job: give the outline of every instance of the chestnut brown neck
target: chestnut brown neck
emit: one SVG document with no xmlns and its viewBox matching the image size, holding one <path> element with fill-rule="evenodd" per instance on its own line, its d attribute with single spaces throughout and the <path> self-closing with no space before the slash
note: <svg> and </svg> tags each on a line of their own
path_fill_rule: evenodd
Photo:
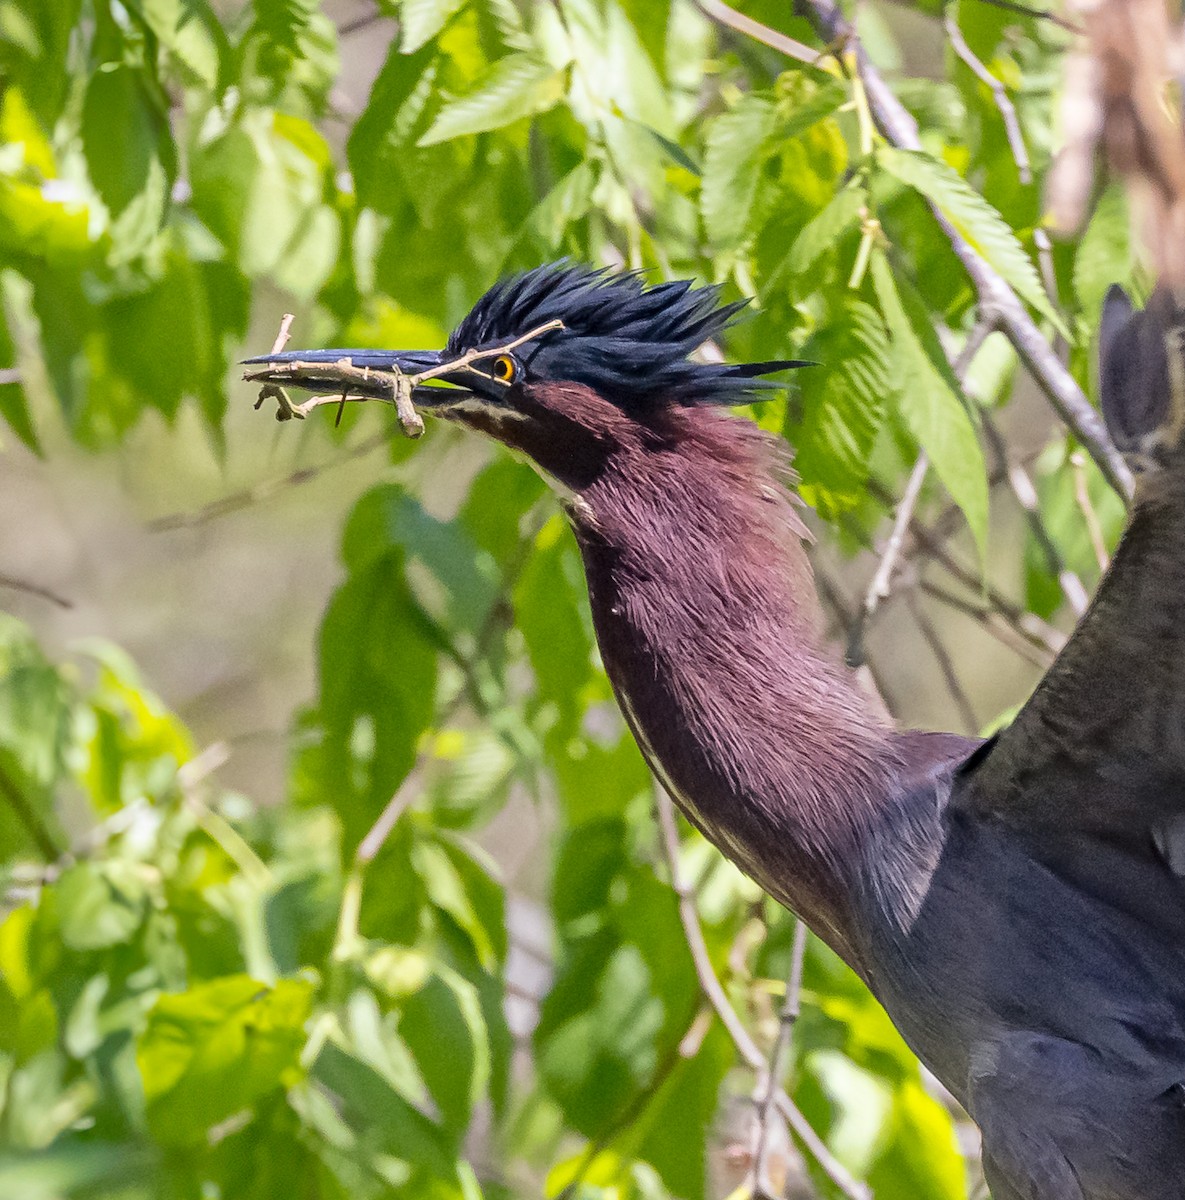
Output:
<svg viewBox="0 0 1185 1200">
<path fill-rule="evenodd" d="M 807 533 L 780 481 L 776 444 L 750 423 L 715 410 L 672 408 L 632 427 L 632 436 L 612 438 L 612 448 L 574 494 L 568 508 L 584 558 L 597 633 L 604 662 L 629 723 L 652 766 L 690 819 L 726 854 L 851 959 L 850 901 L 861 854 L 892 789 L 897 767 L 892 733 L 872 715 L 852 676 L 819 645 L 817 603 L 803 540 Z"/>
</svg>

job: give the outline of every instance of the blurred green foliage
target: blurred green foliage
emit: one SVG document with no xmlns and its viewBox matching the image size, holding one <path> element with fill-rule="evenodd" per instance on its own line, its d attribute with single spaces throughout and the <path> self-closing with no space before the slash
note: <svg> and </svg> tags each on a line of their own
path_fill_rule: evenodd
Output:
<svg viewBox="0 0 1185 1200">
<path fill-rule="evenodd" d="M 319 692 L 293 728 L 290 802 L 272 810 L 213 786 L 218 748 L 199 749 L 116 649 L 92 645 L 51 663 L 18 622 L 0 619 L 0 1196 L 31 1199 L 518 1196 L 539 1188 L 580 1197 L 703 1197 L 713 1118 L 736 1057 L 724 1030 L 706 1019 L 651 819 L 651 783 L 599 669 L 576 551 L 538 480 L 492 451 L 449 521 L 429 516 L 400 477 L 360 497 L 342 535 L 343 583 L 328 601 L 317 648 Z M 1069 334 L 1072 369 L 1088 388 L 1090 336 L 1107 283 L 1132 277 L 1123 197 L 1105 192 L 1084 235 L 1055 248 L 1056 303 L 1040 283 L 1033 247 L 1065 38 L 1055 27 L 968 0 L 956 8 L 967 42 L 1016 97 L 1037 181 L 1022 185 L 990 93 L 950 52 L 942 79 L 895 73 L 926 150 L 894 151 L 873 134 L 860 90 L 825 56 L 809 67 L 712 25 L 686 0 L 382 0 L 398 29 L 361 113 L 338 111 L 338 31 L 311 0 L 256 0 L 230 16 L 206 0 L 0 0 L 0 408 L 10 436 L 39 448 L 33 389 L 44 387 L 81 445 L 109 450 L 152 408 L 169 420 L 195 404 L 216 446 L 222 438 L 229 362 L 241 353 L 254 287 L 264 281 L 307 311 L 308 342 L 433 346 L 499 274 L 563 255 L 709 279 L 757 299 L 759 315 L 732 331 L 730 353 L 819 360 L 790 398 L 766 403 L 757 418 L 795 444 L 803 496 L 855 546 L 868 542 L 921 447 L 936 468 L 923 503 L 957 505 L 981 554 L 987 542 L 990 492 L 976 408 L 1006 403 L 1016 364 L 1005 346 L 963 393 L 943 354 L 975 324 L 974 294 L 923 200 L 934 202 L 1046 323 Z M 789 1087 L 835 1154 L 883 1200 L 953 1200 L 967 1193 L 951 1120 L 876 1003 L 824 947 L 811 944 Z M 506 1018 L 506 890 L 474 837 L 514 790 L 554 809 L 550 902 L 555 972 L 525 1059 Z M 684 846 L 713 960 L 739 1009 L 768 1043 L 789 952 L 789 918 L 692 836 Z M 1041 509 L 1066 562 L 1090 581 L 1098 570 L 1059 439 L 1038 464 Z M 1062 600 L 1048 557 L 1029 547 L 1025 582 L 1032 611 L 1051 617 Z M 862 29 L 874 57 L 902 67 L 892 10 L 868 7 Z M 781 6 L 757 0 L 750 12 L 808 42 L 812 33 Z M 1085 480 L 1112 537 L 1122 511 L 1089 465 Z M 396 792 L 397 818 L 377 849 L 363 839 Z M 832 1185 L 808 1162 L 820 1196 Z"/>
</svg>

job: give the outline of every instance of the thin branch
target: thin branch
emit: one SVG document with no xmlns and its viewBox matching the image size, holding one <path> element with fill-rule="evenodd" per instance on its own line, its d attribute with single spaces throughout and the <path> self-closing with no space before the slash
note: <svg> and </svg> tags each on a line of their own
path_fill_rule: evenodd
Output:
<svg viewBox="0 0 1185 1200">
<path fill-rule="evenodd" d="M 1083 515 L 1096 560 L 1101 571 L 1105 571 L 1109 564 L 1109 557 L 1104 536 L 1096 511 L 1090 498 L 1085 471 L 1085 463 L 1080 452 L 1076 451 L 1069 456 L 1074 478 L 1076 503 Z"/>
<path fill-rule="evenodd" d="M 926 451 L 921 451 L 917 458 L 896 511 L 892 528 L 875 573 L 866 593 L 860 615 L 848 640 L 847 659 L 849 665 L 856 666 L 864 661 L 863 637 L 865 628 L 877 609 L 882 599 L 887 598 L 890 592 L 890 582 L 903 546 L 906 533 L 913 520 L 915 510 L 930 463 Z"/>
<path fill-rule="evenodd" d="M 198 526 L 265 500 L 290 488 L 310 482 L 331 469 L 355 460 L 387 444 L 389 435 L 385 432 L 367 438 L 338 457 L 320 464 L 299 468 L 281 477 L 264 481 L 214 501 L 193 512 L 172 514 L 149 521 L 146 526 L 153 533 Z"/>
<path fill-rule="evenodd" d="M 1028 370 L 1061 417 L 1098 464 L 1107 479 L 1126 500 L 1132 495 L 1132 476 L 1099 416 L 1012 288 L 963 237 L 935 204 L 930 209 L 976 289 L 981 318 L 992 319 L 1011 341 Z M 850 46 L 873 117 L 882 135 L 894 146 L 915 151 L 922 148 L 915 120 L 898 99 L 866 55 L 853 30 L 835 0 L 800 0 L 804 12 L 825 42 Z"/>
<path fill-rule="evenodd" d="M 975 604 L 928 580 L 922 579 L 918 583 L 919 589 L 951 608 L 968 616 L 979 624 L 987 633 L 1041 671 L 1047 670 L 1054 660 L 1055 654 L 1041 647 L 1022 634 L 997 611 Z"/>
<path fill-rule="evenodd" d="M 956 18 L 948 6 L 944 11 L 943 24 L 952 48 L 957 56 L 989 90 L 1003 122 L 1008 143 L 1017 167 L 1020 182 L 1026 186 L 1032 183 L 1032 173 L 1031 164 L 1016 110 L 1003 82 L 995 76 L 975 54 L 967 43 Z"/>
<path fill-rule="evenodd" d="M 938 664 L 948 691 L 959 712 L 965 731 L 973 735 L 977 733 L 980 726 L 969 697 L 962 686 L 950 655 L 936 628 L 913 592 L 906 595 L 906 601 L 919 631 L 931 650 Z"/>
<path fill-rule="evenodd" d="M 714 970 L 700 924 L 692 892 L 683 877 L 679 861 L 679 839 L 672 800 L 662 787 L 656 785 L 655 792 L 658 818 L 664 855 L 678 902 L 678 912 L 701 990 L 721 1021 L 744 1061 L 754 1071 L 762 1073 L 767 1069 L 766 1059 L 733 1008 Z M 832 1155 L 822 1140 L 784 1090 L 777 1088 L 774 1102 L 795 1135 L 835 1186 L 850 1200 L 872 1200 L 871 1192 L 862 1182 L 855 1180 Z"/>
<path fill-rule="evenodd" d="M 0 587 L 32 595 L 45 600 L 67 611 L 73 608 L 73 602 L 46 587 L 4 574 L 0 574 Z"/>
<path fill-rule="evenodd" d="M 808 927 L 796 916 L 786 990 L 780 1012 L 778 1033 L 771 1051 L 765 1075 L 759 1086 L 755 1148 L 751 1173 L 751 1190 L 754 1200 L 780 1200 L 767 1188 L 767 1161 L 771 1144 L 771 1122 L 775 1109 L 776 1094 L 786 1070 L 794 1027 L 800 1013 L 800 996 Z"/>
<path fill-rule="evenodd" d="M 1014 0 L 979 0 L 979 2 L 1037 20 L 1045 21 L 1075 35 L 1081 35 L 1085 32 L 1082 27 L 1063 17 L 1049 10 L 1037 9 L 1018 2 Z"/>
<path fill-rule="evenodd" d="M 798 61 L 819 67 L 821 55 L 814 49 L 741 13 L 719 0 L 695 0 L 696 6 L 708 18 L 737 32 L 741 33 Z"/>
<path fill-rule="evenodd" d="M 1057 578 L 1066 599 L 1076 616 L 1082 616 L 1089 603 L 1088 593 L 1080 577 L 1067 567 L 1044 522 L 1035 485 L 1024 467 L 1009 460 L 1004 439 L 991 416 L 985 411 L 982 415 L 983 428 L 1000 465 L 1006 472 L 1010 487 L 1019 505 L 1026 515 L 1031 531 L 1046 560 L 1049 571 Z"/>
</svg>

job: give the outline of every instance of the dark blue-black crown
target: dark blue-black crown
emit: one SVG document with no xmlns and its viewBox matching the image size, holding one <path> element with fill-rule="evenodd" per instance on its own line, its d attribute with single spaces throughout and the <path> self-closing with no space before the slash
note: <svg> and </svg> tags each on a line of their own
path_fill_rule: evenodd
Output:
<svg viewBox="0 0 1185 1200">
<path fill-rule="evenodd" d="M 564 325 L 515 351 L 529 379 L 580 382 L 623 407 L 648 407 L 660 402 L 688 405 L 733 405 L 749 402 L 777 384 L 756 377 L 805 364 L 795 359 L 746 364 L 705 363 L 692 360 L 689 356 L 706 341 L 721 333 L 747 304 L 745 300 L 722 304 L 718 285 L 695 288 L 687 280 L 649 285 L 638 272 L 616 272 L 560 261 L 500 281 L 483 296 L 450 336 L 446 352 L 455 354 L 508 341 L 557 318 Z"/>
</svg>

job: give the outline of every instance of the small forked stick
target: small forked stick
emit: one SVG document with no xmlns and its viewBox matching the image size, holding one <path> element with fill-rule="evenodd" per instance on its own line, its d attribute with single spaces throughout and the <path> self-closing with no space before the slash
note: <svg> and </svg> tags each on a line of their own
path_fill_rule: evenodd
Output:
<svg viewBox="0 0 1185 1200">
<path fill-rule="evenodd" d="M 245 373 L 244 378 L 250 381 L 279 373 L 323 379 L 344 385 L 342 390 L 331 395 L 317 395 L 298 405 L 292 403 L 284 388 L 268 379 L 263 382 L 255 406 L 257 410 L 269 397 L 278 401 L 277 420 L 304 419 L 314 408 L 327 404 L 338 405 L 338 420 L 346 402 L 361 402 L 382 397 L 350 393 L 348 384 L 363 386 L 386 385 L 404 431 L 409 437 L 418 438 L 424 431 L 423 421 L 413 403 L 413 388 L 427 381 L 447 374 L 466 371 L 508 387 L 508 383 L 474 367 L 474 363 L 503 354 L 554 330 L 565 328 L 561 320 L 553 319 L 506 343 L 480 350 L 472 349 L 449 361 L 409 376 L 394 366 L 388 370 L 354 366 L 349 359 L 344 358 L 332 363 L 296 361 L 270 365 L 262 370 Z M 286 314 L 271 354 L 278 354 L 286 343 L 292 316 Z"/>
</svg>

